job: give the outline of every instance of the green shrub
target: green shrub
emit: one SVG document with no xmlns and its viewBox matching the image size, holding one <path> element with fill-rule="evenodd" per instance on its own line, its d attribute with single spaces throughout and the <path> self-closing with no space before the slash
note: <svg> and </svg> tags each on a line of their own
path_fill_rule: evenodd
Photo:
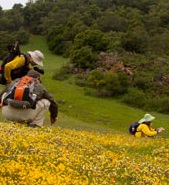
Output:
<svg viewBox="0 0 169 185">
<path fill-rule="evenodd" d="M 96 89 L 95 93 L 93 93 L 95 96 L 100 97 L 108 97 L 117 96 L 127 92 L 127 91 L 129 84 L 129 80 L 127 77 L 127 75 L 119 73 L 120 74 L 113 72 L 109 72 L 105 74 L 98 70 L 94 70 L 93 69 L 87 78 L 87 83 L 86 85 L 88 86 Z"/>
<path fill-rule="evenodd" d="M 169 113 L 169 97 L 165 96 L 161 97 L 160 96 L 156 97 L 150 96 L 147 100 L 147 104 L 145 106 L 146 109 L 153 111 L 164 113 Z"/>
<path fill-rule="evenodd" d="M 104 76 L 102 72 L 98 70 L 95 70 L 91 71 L 91 72 L 87 78 L 87 83 L 88 81 L 89 86 L 93 87 L 98 88 L 102 87 L 105 83 Z"/>
<path fill-rule="evenodd" d="M 147 32 L 143 26 L 137 26 L 133 28 L 129 30 L 128 29 L 125 35 L 123 35 L 122 40 L 122 47 L 127 51 L 135 52 L 138 53 L 142 54 L 147 52 L 148 46 L 148 41 L 149 37 Z"/>
<path fill-rule="evenodd" d="M 160 103 L 160 105 L 158 105 L 159 108 L 159 112 L 164 113 L 169 113 L 169 97 L 165 96 L 166 97 L 159 97 Z"/>
<path fill-rule="evenodd" d="M 7 45 L 12 44 L 14 44 L 16 40 L 16 38 L 14 34 L 10 34 L 9 32 L 5 31 L 1 31 L 0 34 L 0 40 L 1 38 L 0 47 L 0 59 L 2 59 L 6 56 L 8 52 Z"/>
<path fill-rule="evenodd" d="M 133 86 L 143 90 L 147 90 L 151 88 L 152 84 L 151 80 L 150 82 L 150 77 L 143 76 L 139 76 L 139 75 L 135 77 L 133 82 Z"/>
<path fill-rule="evenodd" d="M 115 96 L 120 95 L 127 91 L 127 83 L 126 84 L 125 86 L 125 81 L 128 82 L 126 80 L 122 74 L 120 74 L 113 72 L 109 71 L 111 72 L 109 72 L 105 74 L 105 78 L 104 79 L 106 83 L 105 84 L 101 90 L 103 92 L 109 92 L 108 94 L 111 96 Z"/>
<path fill-rule="evenodd" d="M 97 90 L 93 88 L 85 87 L 84 90 L 84 94 L 87 95 L 92 96 L 96 96 Z"/>
<path fill-rule="evenodd" d="M 106 51 L 108 48 L 110 40 L 109 36 L 104 33 L 103 32 L 99 30 L 88 29 L 83 32 L 77 34 L 74 40 L 74 47 L 77 49 L 79 49 L 86 46 L 90 46 L 92 49 L 92 51 L 97 52 L 102 51 Z"/>
<path fill-rule="evenodd" d="M 70 59 L 72 63 L 73 63 L 75 67 L 86 69 L 87 68 L 93 69 L 95 66 L 95 64 L 97 60 L 97 54 L 93 52 L 91 47 L 89 46 L 85 46 L 79 49 L 77 49 L 72 52 L 71 53 Z"/>
<path fill-rule="evenodd" d="M 29 41 L 30 34 L 26 31 L 22 29 L 19 30 L 19 31 L 15 33 L 16 37 L 16 39 L 19 43 L 20 44 L 27 44 Z"/>
<path fill-rule="evenodd" d="M 111 93 L 113 92 L 104 88 L 100 89 L 99 89 L 95 92 L 94 96 L 102 98 L 110 97 L 114 96 L 116 96 Z"/>
<path fill-rule="evenodd" d="M 62 66 L 59 70 L 55 71 L 54 76 L 53 74 L 53 79 L 58 80 L 65 80 L 69 78 L 70 76 L 71 67 L 68 65 L 64 66 Z"/>
<path fill-rule="evenodd" d="M 75 84 L 79 86 L 83 87 L 87 86 L 87 75 L 83 74 L 76 74 L 75 77 Z"/>
<path fill-rule="evenodd" d="M 49 48 L 49 50 L 53 51 L 54 53 L 59 55 L 63 54 L 64 42 L 63 43 L 64 39 L 63 38 L 64 26 L 60 25 L 56 26 L 54 26 L 50 27 L 47 33 L 47 41 Z"/>
<path fill-rule="evenodd" d="M 135 107 L 142 108 L 144 108 L 146 103 L 147 103 L 147 99 L 145 93 L 141 90 L 137 89 L 139 88 L 132 88 L 134 87 L 128 89 L 128 93 L 123 96 L 122 100 L 123 102 Z"/>
</svg>

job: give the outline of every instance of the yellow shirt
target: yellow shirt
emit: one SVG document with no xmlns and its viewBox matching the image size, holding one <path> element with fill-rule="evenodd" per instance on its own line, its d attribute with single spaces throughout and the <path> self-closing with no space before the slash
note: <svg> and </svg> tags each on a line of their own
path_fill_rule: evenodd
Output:
<svg viewBox="0 0 169 185">
<path fill-rule="evenodd" d="M 150 126 L 152 125 L 149 126 L 145 124 L 140 124 L 137 129 L 137 132 L 135 134 L 136 137 L 148 137 L 157 135 L 157 131 Z"/>
<path fill-rule="evenodd" d="M 11 76 L 11 71 L 17 69 L 18 69 L 24 66 L 26 61 L 24 56 L 22 55 L 18 56 L 17 56 L 11 61 L 4 66 L 4 78 L 6 79 L 7 83 L 10 83 L 12 81 Z"/>
</svg>

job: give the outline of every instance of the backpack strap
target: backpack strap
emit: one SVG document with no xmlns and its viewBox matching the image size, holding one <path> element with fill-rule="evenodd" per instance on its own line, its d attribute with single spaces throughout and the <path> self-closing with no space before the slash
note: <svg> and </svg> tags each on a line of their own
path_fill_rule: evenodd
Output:
<svg viewBox="0 0 169 185">
<path fill-rule="evenodd" d="M 28 59 L 28 54 L 24 53 L 21 54 L 24 56 L 25 60 L 25 66 L 27 66 L 29 64 Z"/>
</svg>

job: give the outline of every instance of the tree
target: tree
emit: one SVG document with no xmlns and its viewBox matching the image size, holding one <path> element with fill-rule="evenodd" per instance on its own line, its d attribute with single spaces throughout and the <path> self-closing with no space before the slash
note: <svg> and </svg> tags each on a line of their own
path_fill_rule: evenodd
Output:
<svg viewBox="0 0 169 185">
<path fill-rule="evenodd" d="M 139 26 L 136 27 L 132 29 L 127 31 L 127 32 L 122 38 L 122 46 L 125 50 L 138 53 L 142 54 L 146 52 L 149 47 L 148 42 L 149 44 L 149 39 L 148 34 L 144 28 Z"/>
<path fill-rule="evenodd" d="M 12 45 L 15 41 L 15 39 L 14 35 L 11 34 L 6 31 L 1 31 L 0 34 L 0 41 L 1 39 L 0 46 L 0 58 L 1 60 L 6 56 L 8 52 L 7 45 L 11 44 L 12 42 Z"/>
<path fill-rule="evenodd" d="M 112 12 L 112 10 L 107 11 L 99 20 L 98 18 L 97 22 L 100 30 L 102 30 L 104 32 L 114 31 L 118 31 L 121 32 L 126 30 L 127 28 L 127 21 L 125 17 L 124 16 L 120 16 L 118 13 L 118 11 Z"/>
<path fill-rule="evenodd" d="M 92 51 L 96 52 L 101 51 L 106 51 L 108 49 L 109 41 L 109 37 L 105 34 L 99 30 L 95 30 L 89 29 L 76 35 L 74 42 L 74 45 L 75 49 L 78 49 L 84 46 L 90 46 L 92 50 Z"/>
<path fill-rule="evenodd" d="M 91 47 L 89 46 L 84 46 L 78 49 L 74 49 L 71 54 L 70 56 L 70 60 L 74 65 L 76 67 L 86 69 L 88 68 L 93 69 L 95 66 L 96 60 L 97 62 L 97 57 L 96 53 L 93 52 Z"/>
<path fill-rule="evenodd" d="M 60 25 L 56 26 L 54 26 L 49 29 L 47 35 L 47 42 L 49 46 L 49 49 L 55 53 L 56 54 L 63 54 L 63 40 L 64 40 L 63 36 L 64 26 Z"/>
<path fill-rule="evenodd" d="M 159 55 L 164 54 L 168 55 L 169 53 L 169 39 L 168 34 L 169 36 L 169 30 L 165 29 L 166 30 L 160 30 L 162 31 L 157 34 L 156 32 L 155 36 L 150 37 L 150 49 L 151 49 L 150 51 L 155 53 Z"/>
</svg>

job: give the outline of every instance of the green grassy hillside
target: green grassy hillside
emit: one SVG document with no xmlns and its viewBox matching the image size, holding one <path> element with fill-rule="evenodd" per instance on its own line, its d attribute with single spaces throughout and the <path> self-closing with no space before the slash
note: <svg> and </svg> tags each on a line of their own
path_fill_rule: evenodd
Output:
<svg viewBox="0 0 169 185">
<path fill-rule="evenodd" d="M 44 38 L 40 36 L 33 36 L 30 40 L 29 44 L 25 46 L 21 46 L 22 52 L 30 51 L 37 49 L 41 50 L 45 56 L 44 67 L 45 71 L 45 75 L 42 75 L 42 81 L 44 86 L 53 94 L 57 101 L 59 106 L 59 112 L 57 126 L 65 127 L 66 128 L 79 129 L 96 130 L 102 132 L 113 131 L 111 130 L 127 133 L 129 124 L 138 120 L 141 119 L 146 112 L 138 109 L 132 108 L 121 103 L 117 100 L 109 98 L 105 99 L 97 98 L 84 95 L 84 91 L 82 87 L 78 87 L 67 81 L 57 81 L 52 79 L 53 73 L 66 63 L 68 59 L 65 59 L 59 56 L 52 54 L 48 49 Z M 168 121 L 169 116 L 153 112 L 152 113 L 156 118 L 154 122 L 154 127 L 162 126 L 167 130 L 161 135 L 168 138 L 168 132 L 169 128 Z M 45 122 L 45 126 L 50 124 L 49 116 L 47 116 Z M 59 103 L 60 101 L 64 102 L 63 104 Z"/>
<path fill-rule="evenodd" d="M 58 102 L 64 101 L 64 104 L 58 103 L 59 107 L 58 123 L 54 126 L 50 126 L 49 114 L 45 118 L 45 127 L 39 128 L 33 128 L 20 124 L 7 122 L 0 116 L 0 158 L 1 163 L 0 174 L 0 185 L 71 185 L 108 185 L 112 184 L 119 185 L 128 185 L 132 184 L 145 185 L 165 185 L 169 184 L 169 157 L 168 123 L 168 115 L 158 114 L 154 112 L 152 114 L 157 117 L 153 126 L 162 126 L 166 128 L 165 132 L 153 138 L 136 138 L 128 134 L 128 125 L 132 122 L 141 118 L 145 112 L 141 110 L 132 108 L 120 103 L 114 99 L 99 99 L 84 95 L 83 89 L 67 82 L 56 81 L 52 79 L 53 72 L 59 68 L 67 60 L 54 55 L 48 51 L 44 39 L 38 36 L 31 37 L 29 45 L 22 47 L 23 51 L 38 49 L 45 53 L 45 67 L 46 73 L 42 77 L 43 84 L 54 96 Z"/>
</svg>

